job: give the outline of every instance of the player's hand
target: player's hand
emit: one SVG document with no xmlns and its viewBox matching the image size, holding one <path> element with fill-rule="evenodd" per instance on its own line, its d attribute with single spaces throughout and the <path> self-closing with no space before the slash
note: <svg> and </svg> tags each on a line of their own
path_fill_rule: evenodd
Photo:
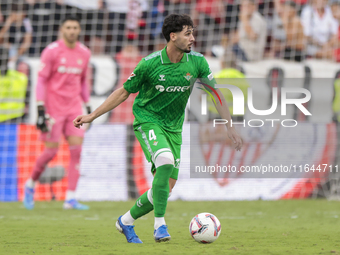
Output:
<svg viewBox="0 0 340 255">
<path fill-rule="evenodd" d="M 228 136 L 232 141 L 234 146 L 237 151 L 240 151 L 243 145 L 243 141 L 241 137 L 236 131 L 234 128 L 235 127 L 232 127 L 228 128 L 227 132 Z"/>
<path fill-rule="evenodd" d="M 90 123 L 95 119 L 90 115 L 92 114 L 87 114 L 89 115 L 83 115 L 77 116 L 75 120 L 74 119 L 73 123 L 76 128 L 80 128 L 84 123 Z"/>
<path fill-rule="evenodd" d="M 39 116 L 36 124 L 37 129 L 42 131 L 44 133 L 48 132 L 47 119 L 45 116 Z"/>
<path fill-rule="evenodd" d="M 45 113 L 45 109 L 44 106 L 38 106 L 38 119 L 36 125 L 38 130 L 40 130 L 44 133 L 49 132 L 47 123 L 48 119 L 48 118 Z"/>
</svg>

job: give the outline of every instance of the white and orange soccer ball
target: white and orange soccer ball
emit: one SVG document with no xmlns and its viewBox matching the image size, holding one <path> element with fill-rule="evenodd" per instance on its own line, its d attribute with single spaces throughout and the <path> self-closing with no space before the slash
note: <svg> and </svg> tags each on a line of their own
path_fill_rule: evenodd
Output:
<svg viewBox="0 0 340 255">
<path fill-rule="evenodd" d="M 221 226 L 220 222 L 217 218 L 217 217 L 210 213 L 201 213 L 197 215 L 191 220 L 191 221 L 189 225 L 189 230 L 191 235 L 194 239 L 196 241 L 202 243 L 211 243 L 217 240 L 221 232 Z"/>
</svg>

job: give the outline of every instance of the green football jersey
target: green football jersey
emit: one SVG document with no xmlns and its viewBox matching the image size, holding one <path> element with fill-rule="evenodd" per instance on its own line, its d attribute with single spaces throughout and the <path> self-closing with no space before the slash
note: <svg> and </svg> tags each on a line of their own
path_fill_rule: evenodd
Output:
<svg viewBox="0 0 340 255">
<path fill-rule="evenodd" d="M 185 53 L 179 63 L 172 63 L 168 58 L 165 47 L 162 51 L 155 52 L 141 60 L 133 72 L 124 84 L 124 88 L 130 93 L 139 93 L 136 98 L 133 105 L 133 113 L 135 117 L 134 126 L 149 122 L 157 124 L 167 131 L 174 132 L 181 132 L 183 124 L 185 109 L 193 86 L 197 78 L 214 87 L 215 83 L 212 73 L 206 60 L 202 54 L 195 52 Z"/>
</svg>

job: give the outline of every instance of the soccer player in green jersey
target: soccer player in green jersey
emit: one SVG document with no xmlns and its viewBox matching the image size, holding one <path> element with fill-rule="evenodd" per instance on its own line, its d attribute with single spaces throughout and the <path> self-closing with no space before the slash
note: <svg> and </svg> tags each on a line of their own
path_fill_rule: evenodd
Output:
<svg viewBox="0 0 340 255">
<path fill-rule="evenodd" d="M 138 93 L 133 105 L 133 113 L 135 117 L 134 126 L 135 134 L 141 145 L 148 161 L 152 163 L 152 172 L 154 176 L 152 188 L 143 194 L 129 211 L 118 218 L 116 225 L 117 229 L 126 236 L 128 243 L 143 243 L 135 233 L 133 224 L 135 220 L 154 210 L 155 221 L 154 226 L 154 238 L 156 242 L 169 241 L 171 237 L 168 232 L 164 217 L 166 210 L 168 198 L 176 182 L 178 176 L 182 138 L 182 130 L 185 109 L 190 93 L 190 89 L 198 78 L 210 87 L 214 87 L 215 82 L 207 61 L 202 54 L 190 51 L 195 40 L 193 34 L 193 22 L 188 15 L 170 14 L 163 22 L 162 32 L 168 43 L 165 48 L 146 57 L 141 60 L 122 88 L 115 91 L 91 114 L 79 116 L 74 120 L 74 125 L 79 128 L 84 123 L 89 123 L 98 117 L 116 107 L 129 97 L 130 93 Z M 227 127 L 228 136 L 232 140 L 236 150 L 240 150 L 242 146 L 242 139 L 230 124 L 231 117 L 225 100 L 221 92 L 216 89 L 217 94 L 212 93 L 218 102 L 221 97 L 221 103 L 217 103 L 216 107 L 222 118 L 228 120 Z"/>
</svg>

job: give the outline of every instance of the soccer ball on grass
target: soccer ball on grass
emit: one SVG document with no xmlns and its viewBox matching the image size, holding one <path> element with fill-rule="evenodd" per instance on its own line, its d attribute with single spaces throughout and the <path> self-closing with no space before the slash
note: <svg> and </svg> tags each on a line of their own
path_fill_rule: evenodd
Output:
<svg viewBox="0 0 340 255">
<path fill-rule="evenodd" d="M 201 213 L 197 215 L 191 220 L 191 221 L 189 225 L 189 230 L 191 235 L 194 239 L 196 241 L 202 243 L 211 243 L 217 240 L 221 232 L 221 226 L 220 222 L 217 218 L 217 217 L 210 213 Z"/>
</svg>

